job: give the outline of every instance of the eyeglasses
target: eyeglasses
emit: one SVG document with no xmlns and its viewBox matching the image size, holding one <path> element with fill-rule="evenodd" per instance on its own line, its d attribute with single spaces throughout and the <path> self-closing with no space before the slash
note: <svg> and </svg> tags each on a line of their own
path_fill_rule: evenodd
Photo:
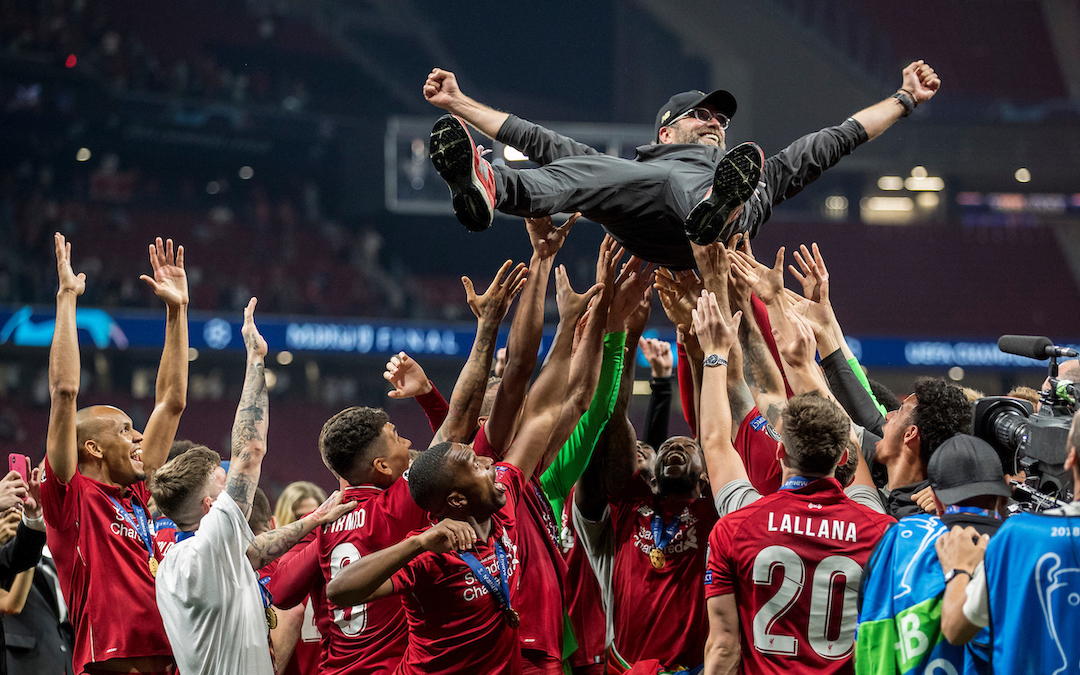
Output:
<svg viewBox="0 0 1080 675">
<path fill-rule="evenodd" d="M 714 118 L 717 120 L 721 128 L 726 130 L 728 128 L 729 118 L 721 113 L 717 112 L 715 113 L 707 108 L 700 107 L 693 108 L 672 119 L 667 126 L 673 124 L 680 119 L 692 117 L 697 120 L 703 123 L 707 123 Z"/>
</svg>

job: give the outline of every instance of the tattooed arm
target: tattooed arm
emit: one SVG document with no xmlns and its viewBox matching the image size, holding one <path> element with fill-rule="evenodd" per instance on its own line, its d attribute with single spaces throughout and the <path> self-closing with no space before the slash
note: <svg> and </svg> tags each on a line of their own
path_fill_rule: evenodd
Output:
<svg viewBox="0 0 1080 675">
<path fill-rule="evenodd" d="M 744 378 L 759 412 L 775 427 L 786 404 L 786 391 L 779 367 L 769 350 L 760 327 L 754 318 L 751 291 L 760 274 L 747 259 L 738 252 L 731 257 L 732 267 L 731 283 L 735 289 L 732 296 L 738 306 L 732 306 L 731 310 L 740 310 L 744 313 L 739 328 L 739 342 L 742 350 Z"/>
<path fill-rule="evenodd" d="M 480 409 L 484 398 L 499 326 L 513 300 L 524 286 L 528 273 L 527 267 L 522 263 L 511 269 L 512 261 L 508 260 L 501 267 L 491 284 L 483 295 L 476 295 L 470 278 L 462 276 L 462 282 L 465 287 L 468 303 L 478 320 L 477 332 L 470 355 L 457 380 L 449 402 L 448 414 L 434 436 L 431 445 L 446 441 L 467 442 L 475 430 Z"/>
<path fill-rule="evenodd" d="M 357 501 L 351 501 L 345 504 L 341 504 L 342 494 L 335 490 L 326 501 L 314 511 L 301 519 L 285 526 L 267 531 L 257 536 L 249 546 L 246 553 L 253 569 L 258 570 L 284 554 L 317 527 L 333 522 L 356 507 Z"/>
<path fill-rule="evenodd" d="M 242 334 L 247 354 L 247 367 L 245 380 L 232 431 L 231 450 L 231 459 L 226 486 L 226 491 L 247 518 L 250 514 L 253 496 L 259 480 L 262 460 L 266 452 L 266 438 L 268 426 L 268 393 L 265 380 L 264 359 L 268 349 L 267 344 L 256 328 L 253 316 L 257 300 L 252 298 L 244 311 Z"/>
</svg>

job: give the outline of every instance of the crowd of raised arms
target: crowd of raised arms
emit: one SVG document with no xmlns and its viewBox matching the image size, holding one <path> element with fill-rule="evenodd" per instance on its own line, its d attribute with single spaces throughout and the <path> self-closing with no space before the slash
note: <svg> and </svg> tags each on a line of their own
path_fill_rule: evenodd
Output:
<svg viewBox="0 0 1080 675">
<path fill-rule="evenodd" d="M 526 263 L 505 262 L 482 293 L 463 277 L 467 304 L 477 320 L 475 341 L 447 401 L 414 358 L 400 352 L 385 365 L 393 399 L 414 398 L 429 418 L 434 437 L 417 449 L 380 407 L 352 406 L 327 419 L 317 442 L 322 461 L 342 486 L 328 498 L 310 482 L 289 486 L 274 513 L 257 483 L 265 456 L 297 450 L 273 447 L 264 363 L 268 347 L 256 327 L 254 297 L 244 311 L 245 376 L 226 464 L 215 449 L 174 438 L 186 404 L 188 345 L 184 248 L 159 238 L 148 246 L 151 268 L 141 278 L 166 305 L 165 335 L 152 412 L 141 432 L 126 413 L 108 404 L 79 408 L 81 362 L 75 318 L 78 298 L 93 280 L 71 268 L 71 243 L 55 234 L 58 291 L 49 369 L 51 401 L 46 458 L 23 479 L 14 471 L 0 482 L 0 507 L 8 508 L 0 565 L 10 584 L 1 602 L 25 603 L 45 543 L 55 608 L 39 637 L 39 673 L 636 673 L 1080 673 L 1075 640 L 1080 606 L 1077 502 L 1046 514 L 1007 516 L 1011 491 L 1001 461 L 989 444 L 971 435 L 972 405 L 965 391 L 940 379 L 918 378 L 903 401 L 865 376 L 830 305 L 830 276 L 817 245 L 777 251 L 771 266 L 759 260 L 744 235 L 693 248 L 697 272 L 658 268 L 624 252 L 609 235 L 599 248 L 593 284 L 575 291 L 557 256 L 578 215 L 557 227 L 550 218 L 525 219 L 532 255 Z M 635 428 L 628 417 L 638 349 L 651 366 L 651 394 L 644 428 Z M 656 297 L 677 333 L 677 346 L 642 337 Z M 535 378 L 552 275 L 560 321 Z M 689 433 L 669 436 L 669 410 L 677 387 Z M 505 351 L 495 349 L 499 327 L 516 301 Z M 1078 477 L 1073 428 L 1065 468 Z M 9 646 L 35 651 L 9 628 Z M 1062 377 L 1077 379 L 1073 362 L 1062 365 Z M 785 273 L 793 276 L 802 292 L 785 289 Z"/>
</svg>

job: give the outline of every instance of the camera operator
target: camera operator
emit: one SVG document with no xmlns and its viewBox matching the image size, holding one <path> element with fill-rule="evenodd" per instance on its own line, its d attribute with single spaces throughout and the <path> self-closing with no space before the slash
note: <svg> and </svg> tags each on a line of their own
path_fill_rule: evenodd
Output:
<svg viewBox="0 0 1080 675">
<path fill-rule="evenodd" d="M 985 630 L 967 647 L 952 646 L 941 638 L 940 612 L 949 577 L 942 575 L 933 543 L 953 526 L 972 527 L 979 533 L 993 535 L 1002 524 L 1001 515 L 1010 492 L 999 457 L 990 444 L 976 437 L 962 434 L 946 440 L 931 457 L 927 470 L 938 515 L 917 514 L 903 518 L 882 538 L 865 569 L 860 594 L 860 620 L 856 650 L 856 672 L 860 675 L 878 675 L 902 673 L 909 675 L 939 672 L 937 664 L 948 663 L 955 667 L 947 672 L 988 672 L 990 631 Z M 881 649 L 883 644 L 897 644 L 897 649 Z"/>
<path fill-rule="evenodd" d="M 941 566 L 946 573 L 956 570 L 947 584 L 942 616 L 942 632 L 952 644 L 966 644 L 984 627 L 989 626 L 993 637 L 990 667 L 997 673 L 1049 673 L 1076 672 L 1080 644 L 1074 638 L 1080 631 L 1080 614 L 1076 606 L 1080 598 L 1080 500 L 1039 514 L 1024 513 L 1008 518 L 990 543 L 989 536 L 971 527 L 955 527 L 935 542 Z M 1077 423 L 1075 417 L 1068 436 L 1065 467 L 1070 470 L 1074 487 L 1080 479 Z"/>
</svg>

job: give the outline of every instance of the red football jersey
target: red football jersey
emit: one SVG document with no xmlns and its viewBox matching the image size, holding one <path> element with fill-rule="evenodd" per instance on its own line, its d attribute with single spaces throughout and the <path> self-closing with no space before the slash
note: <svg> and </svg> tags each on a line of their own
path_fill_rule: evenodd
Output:
<svg viewBox="0 0 1080 675">
<path fill-rule="evenodd" d="M 777 456 L 777 445 L 780 438 L 779 434 L 769 423 L 755 406 L 743 420 L 739 428 L 733 445 L 741 458 L 751 484 L 762 495 L 772 494 L 778 490 L 781 484 L 782 471 Z"/>
<path fill-rule="evenodd" d="M 517 515 L 519 554 L 528 583 L 522 584 L 515 607 L 527 620 L 522 621 L 519 631 L 522 650 L 537 650 L 557 661 L 562 661 L 563 598 L 568 566 L 558 546 L 558 528 L 552 509 L 538 481 L 534 478 L 526 483 Z"/>
<path fill-rule="evenodd" d="M 74 673 L 82 673 L 85 665 L 119 658 L 171 656 L 172 652 L 157 608 L 154 581 L 148 566 L 149 554 L 144 542 L 109 499 L 114 497 L 130 515 L 134 503 L 144 508 L 150 496 L 144 482 L 137 483 L 124 490 L 89 479 L 77 470 L 67 485 L 60 482 L 47 462 L 40 489 L 48 539 L 76 635 L 73 656 Z M 148 515 L 149 528 L 154 529 Z"/>
<path fill-rule="evenodd" d="M 799 489 L 778 491 L 730 514 L 717 523 L 709 539 L 709 559 L 705 579 L 705 595 L 710 598 L 735 592 L 741 630 L 741 652 L 743 672 L 790 674 L 854 673 L 852 657 L 857 617 L 857 596 L 863 568 L 877 542 L 895 520 L 850 500 L 835 479 L 819 479 Z"/>
<path fill-rule="evenodd" d="M 708 627 L 704 593 L 701 587 L 701 578 L 705 571 L 707 535 L 718 518 L 710 497 L 693 500 L 662 500 L 654 495 L 639 473 L 631 496 L 611 504 L 615 552 L 613 572 L 614 598 L 614 645 L 620 655 L 630 663 L 647 659 L 658 659 L 664 668 L 673 669 L 677 666 L 692 668 L 702 663 Z M 678 516 L 678 529 L 663 550 L 665 560 L 662 568 L 656 569 L 651 563 L 650 554 L 655 546 L 652 533 L 652 515 L 659 512 L 665 526 Z"/>
<path fill-rule="evenodd" d="M 327 637 L 323 645 L 320 672 L 332 675 L 392 672 L 402 659 L 408 640 L 407 628 L 401 597 L 396 595 L 348 608 L 335 607 L 326 602 L 325 585 L 346 566 L 363 556 L 389 547 L 401 541 L 411 532 L 430 524 L 428 516 L 413 500 L 409 492 L 407 477 L 403 477 L 387 489 L 369 485 L 347 487 L 341 500 L 359 502 L 355 510 L 317 530 L 315 540 L 308 549 L 282 563 L 270 588 L 277 602 L 293 604 L 305 594 L 310 594 L 317 624 Z"/>
<path fill-rule="evenodd" d="M 283 671 L 285 675 L 316 675 L 319 671 L 322 637 L 314 618 L 314 606 L 309 597 L 304 597 L 300 604 L 304 607 L 303 623 L 292 656 Z M 315 531 L 312 531 L 283 556 L 272 561 L 257 571 L 261 580 L 266 579 L 271 580 L 267 587 L 273 594 L 272 581 L 288 555 L 298 555 L 314 541 Z M 280 658 L 280 647 L 275 644 L 275 659 Z M 275 596 L 274 604 L 281 608 L 282 602 Z"/>
<path fill-rule="evenodd" d="M 503 610 L 457 553 L 439 554 L 425 551 L 392 576 L 395 593 L 402 594 L 410 632 L 406 655 L 397 672 L 411 675 L 452 672 L 478 674 L 519 673 L 522 666 L 518 630 L 510 625 Z M 522 472 L 512 464 L 496 463 L 496 481 L 506 485 L 506 505 L 494 515 L 491 537 L 475 546 L 476 559 L 498 580 L 500 574 L 494 543 L 500 542 L 507 554 L 510 603 L 516 610 L 521 575 L 516 526 L 516 516 L 525 482 Z M 522 623 L 531 619 L 521 615 Z"/>
<path fill-rule="evenodd" d="M 568 659 L 574 669 L 602 662 L 606 644 L 606 618 L 603 607 L 600 587 L 582 544 L 577 539 L 572 520 L 571 511 L 573 505 L 574 493 L 572 488 L 565 502 L 561 523 L 561 549 L 565 556 L 568 569 L 564 594 L 567 612 L 579 648 Z"/>
</svg>

